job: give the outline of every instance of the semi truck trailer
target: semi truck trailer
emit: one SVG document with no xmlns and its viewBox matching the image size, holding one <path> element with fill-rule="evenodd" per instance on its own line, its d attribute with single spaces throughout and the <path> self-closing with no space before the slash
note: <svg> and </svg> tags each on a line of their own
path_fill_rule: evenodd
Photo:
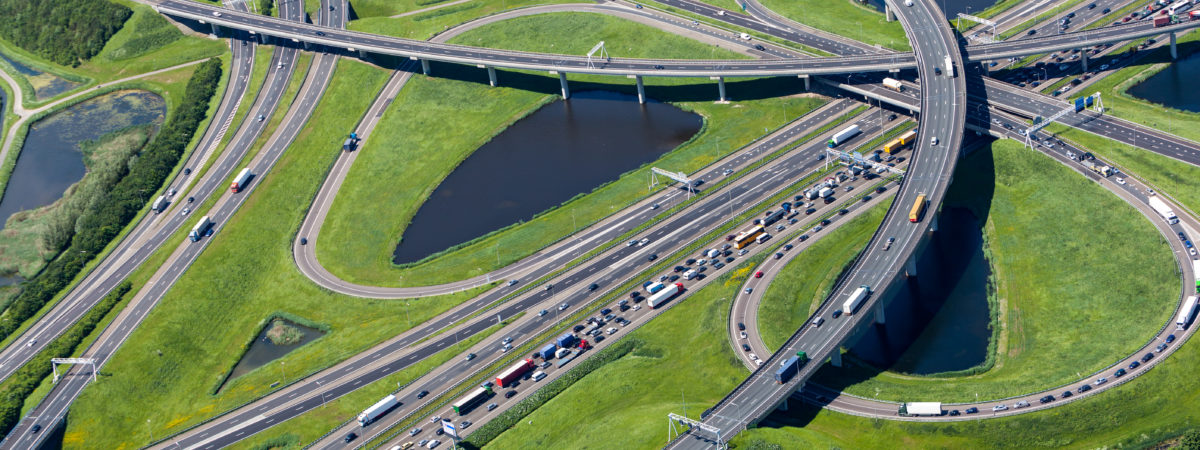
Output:
<svg viewBox="0 0 1200 450">
<path fill-rule="evenodd" d="M 1177 330 L 1185 330 L 1194 318 L 1197 304 L 1197 296 L 1194 295 L 1187 298 L 1179 312 L 1176 323 L 1177 327 Z"/>
<path fill-rule="evenodd" d="M 248 167 L 241 170 L 238 175 L 231 184 L 231 192 L 235 193 L 239 192 L 247 186 L 249 181 L 252 174 Z"/>
<path fill-rule="evenodd" d="M 466 396 L 452 404 L 452 407 L 455 412 L 461 416 L 468 413 L 477 406 L 487 400 L 492 393 L 491 388 L 484 386 L 476 389 Z"/>
<path fill-rule="evenodd" d="M 836 133 L 828 142 L 827 147 L 833 148 L 860 134 L 862 132 L 857 125 L 852 125 Z"/>
<path fill-rule="evenodd" d="M 939 416 L 943 414 L 942 406 L 940 402 L 910 402 L 901 404 L 898 411 L 900 416 Z"/>
<path fill-rule="evenodd" d="M 774 377 L 778 384 L 783 384 L 787 382 L 793 377 L 798 374 L 800 368 L 807 362 L 808 358 L 804 351 L 798 351 L 796 355 L 785 360 L 781 363 L 781 367 L 776 370 Z"/>
<path fill-rule="evenodd" d="M 655 308 L 669 300 L 675 296 L 683 290 L 683 283 L 674 283 L 648 298 L 647 303 L 651 308 Z"/>
<path fill-rule="evenodd" d="M 365 410 L 357 416 L 357 420 L 360 425 L 364 427 L 400 404 L 394 395 L 389 395 Z"/>
<path fill-rule="evenodd" d="M 194 242 L 199 241 L 211 227 L 213 224 L 209 216 L 203 216 L 193 228 L 189 234 L 189 238 Z"/>
<path fill-rule="evenodd" d="M 1170 224 L 1177 224 L 1179 220 L 1170 207 L 1156 195 L 1151 195 L 1148 200 L 1148 204 L 1162 217 Z"/>
<path fill-rule="evenodd" d="M 159 196 L 152 205 L 152 209 L 156 215 L 157 214 L 163 212 L 169 204 L 165 196 Z"/>
<path fill-rule="evenodd" d="M 515 364 L 499 374 L 496 378 L 496 385 L 503 388 L 509 385 L 530 370 L 534 368 L 534 364 L 532 359 L 526 359 Z"/>
<path fill-rule="evenodd" d="M 871 291 L 867 285 L 862 285 L 851 293 L 850 297 L 843 303 L 843 313 L 847 315 L 852 315 L 855 311 L 868 297 Z"/>
<path fill-rule="evenodd" d="M 889 88 L 898 92 L 903 92 L 903 87 L 902 83 L 898 80 L 891 78 L 884 78 L 882 83 L 885 87 Z"/>
</svg>

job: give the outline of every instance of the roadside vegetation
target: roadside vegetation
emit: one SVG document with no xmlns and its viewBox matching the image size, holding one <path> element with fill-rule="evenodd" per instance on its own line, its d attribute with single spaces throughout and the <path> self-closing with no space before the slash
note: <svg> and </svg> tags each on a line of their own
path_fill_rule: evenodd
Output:
<svg viewBox="0 0 1200 450">
<path fill-rule="evenodd" d="M 96 55 L 112 35 L 122 26 L 132 13 L 129 8 L 104 0 L 58 0 L 50 2 L 19 0 L 1 0 L 0 5 L 0 37 L 55 63 L 74 67 Z"/>
<path fill-rule="evenodd" d="M 823 1 L 819 0 L 761 0 L 762 5 L 773 12 L 799 23 L 868 44 L 880 46 L 900 51 L 911 51 L 911 46 L 899 21 L 888 22 L 883 13 L 870 6 L 859 4 L 852 0 Z M 734 11 L 742 11 L 740 0 L 704 0 L 709 4 Z"/>
<path fill-rule="evenodd" d="M 156 193 L 166 177 L 171 173 L 204 116 L 221 75 L 221 62 L 213 58 L 203 64 L 194 72 L 181 102 L 170 115 L 160 132 L 132 164 L 117 167 L 127 171 L 104 197 L 79 216 L 68 247 L 35 278 L 23 283 L 22 290 L 4 312 L 6 320 L 0 322 L 0 337 L 7 337 L 73 281 L 75 277 L 95 256 L 100 255 L 109 243 Z"/>
<path fill-rule="evenodd" d="M 392 252 L 410 219 L 441 180 L 478 148 L 515 121 L 557 98 L 559 80 L 539 74 L 501 70 L 499 87 L 488 87 L 482 69 L 434 64 L 435 78 L 416 77 L 409 81 L 385 116 L 343 185 L 322 230 L 317 255 L 328 270 L 348 281 L 376 285 L 429 285 L 466 278 L 507 265 L 646 196 L 649 164 L 520 224 L 473 241 L 399 272 L 391 261 Z M 702 115 L 707 119 L 700 133 L 653 164 L 687 172 L 697 170 L 786 122 L 819 106 L 824 101 L 804 94 L 765 99 L 769 94 L 799 93 L 802 86 L 793 80 L 775 79 L 727 84 L 731 95 L 751 98 L 728 105 L 714 104 L 715 85 L 680 79 L 647 79 L 647 96 L 668 100 L 681 99 L 675 105 Z M 608 49 L 676 57 L 733 55 L 638 24 L 594 13 L 532 15 L 486 26 L 458 37 L 452 42 L 539 51 L 555 48 L 566 53 L 584 53 L 597 41 L 605 39 Z M 631 93 L 635 90 L 630 80 L 601 77 L 572 77 L 571 86 L 575 92 L 600 89 Z M 545 36 L 571 35 L 571 41 L 558 42 Z M 631 48 L 635 36 L 644 44 Z"/>
<path fill-rule="evenodd" d="M 334 79 L 301 134 L 277 164 L 256 183 L 260 183 L 238 213 L 212 238 L 212 242 L 105 366 L 113 375 L 87 388 L 72 408 L 63 445 L 114 448 L 144 445 L 151 431 L 159 439 L 273 391 L 271 384 L 281 380 L 284 386 L 384 341 L 477 294 L 477 289 L 448 296 L 405 301 L 350 298 L 316 287 L 296 270 L 290 246 L 307 207 L 338 153 L 345 130 L 352 128 L 384 83 L 388 72 L 346 59 L 339 61 Z M 219 393 L 214 393 L 247 344 L 246 337 L 261 329 L 261 318 L 283 313 L 321 325 L 330 332 L 275 361 L 230 381 Z M 136 288 L 144 284 L 175 248 L 168 244 L 129 277 Z M 185 241 L 186 228 L 167 241 L 193 246 Z M 200 214 L 214 202 L 210 199 L 193 214 Z"/>
<path fill-rule="evenodd" d="M 366 0 L 352 3 L 353 21 L 346 26 L 352 30 L 422 40 L 430 38 L 451 27 L 502 11 L 532 6 L 563 3 L 580 3 L 575 0 L 478 0 L 466 2 L 459 0 Z M 570 35 L 560 35 L 553 39 L 560 42 Z M 429 9 L 421 12 L 415 11 Z"/>
<path fill-rule="evenodd" d="M 969 209 L 982 221 L 986 254 L 993 272 L 1000 320 L 994 368 L 970 377 L 909 376 L 886 372 L 851 361 L 842 369 L 830 367 L 818 373 L 814 382 L 860 396 L 898 401 L 933 399 L 949 403 L 1006 397 L 1054 387 L 1102 369 L 1144 345 L 1173 314 L 1179 295 L 1179 278 L 1172 251 L 1153 225 L 1120 198 L 1044 155 L 1025 150 L 1018 141 L 1003 140 L 970 155 L 960 163 L 945 204 Z"/>
<path fill-rule="evenodd" d="M 80 146 L 87 172 L 81 180 L 67 189 L 62 199 L 40 208 L 18 212 L 8 218 L 4 230 L 0 234 L 0 273 L 18 273 L 22 278 L 29 279 L 37 275 L 47 262 L 55 258 L 69 242 L 75 231 L 76 222 L 84 212 L 90 210 L 108 194 L 126 172 L 128 164 L 150 140 L 157 128 L 156 123 L 129 127 L 109 133 L 95 140 L 82 142 Z"/>
<path fill-rule="evenodd" d="M 827 296 L 840 275 L 862 250 L 882 221 L 890 204 L 890 200 L 884 205 L 878 205 L 825 236 L 813 235 L 819 240 L 789 262 L 771 283 L 760 303 L 758 314 L 759 319 L 758 328 L 764 343 L 771 350 L 776 350 L 800 328 Z M 892 184 L 889 189 L 896 188 Z"/>
</svg>

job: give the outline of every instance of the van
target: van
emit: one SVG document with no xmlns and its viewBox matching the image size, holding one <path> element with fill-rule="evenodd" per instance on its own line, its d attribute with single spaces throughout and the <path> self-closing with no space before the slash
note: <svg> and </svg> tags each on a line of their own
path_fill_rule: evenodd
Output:
<svg viewBox="0 0 1200 450">
<path fill-rule="evenodd" d="M 688 271 L 684 273 L 684 278 L 688 280 L 690 280 L 694 278 L 698 275 L 697 271 L 693 269 L 694 270 L 688 270 Z"/>
<path fill-rule="evenodd" d="M 813 327 L 818 327 L 826 320 L 822 317 L 817 317 L 813 319 L 811 323 Z"/>
<path fill-rule="evenodd" d="M 771 238 L 772 236 L 769 234 L 764 233 L 760 235 L 756 238 L 756 242 L 760 244 L 765 242 Z"/>
<path fill-rule="evenodd" d="M 537 382 L 543 379 L 547 376 L 544 372 L 540 371 L 536 371 L 532 376 L 533 381 Z"/>
<path fill-rule="evenodd" d="M 744 40 L 751 40 L 751 36 L 746 33 L 740 33 L 739 37 Z"/>
</svg>

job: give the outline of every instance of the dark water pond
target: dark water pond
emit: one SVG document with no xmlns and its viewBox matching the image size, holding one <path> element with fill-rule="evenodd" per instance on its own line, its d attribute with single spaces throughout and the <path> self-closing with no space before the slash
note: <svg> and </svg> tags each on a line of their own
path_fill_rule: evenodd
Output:
<svg viewBox="0 0 1200 450">
<path fill-rule="evenodd" d="M 50 98 L 71 90 L 80 85 L 80 83 L 73 82 L 51 74 L 43 72 L 13 60 L 0 53 L 0 58 L 13 67 L 19 74 L 24 75 L 34 88 L 34 93 L 35 99 L 40 100 Z"/>
<path fill-rule="evenodd" d="M 993 5 L 999 0 L 939 0 L 937 4 L 949 19 L 956 19 L 958 13 L 972 14 L 976 14 Z M 873 7 L 882 13 L 884 10 L 884 0 L 866 0 L 866 4 Z"/>
<path fill-rule="evenodd" d="M 1200 112 L 1200 91 L 1195 88 L 1195 82 L 1200 75 L 1200 54 L 1193 54 L 1183 59 L 1177 61 L 1149 78 L 1131 87 L 1127 92 L 1136 97 L 1152 102 L 1183 110 L 1194 112 Z"/>
<path fill-rule="evenodd" d="M 915 283 L 910 282 L 908 292 L 899 294 L 885 310 L 886 326 L 871 328 L 852 349 L 855 355 L 878 367 L 904 373 L 929 374 L 968 369 L 983 363 L 991 336 L 987 286 L 990 270 L 982 250 L 982 238 L 979 222 L 967 209 L 946 208 L 938 218 L 939 231 L 918 266 L 918 276 Z"/>
<path fill-rule="evenodd" d="M 83 177 L 85 170 L 79 145 L 83 141 L 97 138 L 107 133 L 130 126 L 151 123 L 161 125 L 166 113 L 166 106 L 162 97 L 148 91 L 119 91 L 83 102 L 35 122 L 30 128 L 7 186 L 0 201 L 0 220 L 5 221 L 14 213 L 47 205 L 61 198 L 66 189 Z"/>
<path fill-rule="evenodd" d="M 655 160 L 689 139 L 701 129 L 702 117 L 663 103 L 651 102 L 641 105 L 634 96 L 610 92 L 579 92 L 568 100 L 551 103 L 514 124 L 468 157 L 441 183 L 417 212 L 394 252 L 395 263 L 416 262 L 427 256 L 523 220 L 616 178 L 623 173 Z"/>
<path fill-rule="evenodd" d="M 304 326 L 285 320 L 281 320 L 282 323 L 300 331 L 302 335 L 298 341 L 289 345 L 278 345 L 272 342 L 268 335 L 273 325 L 266 326 L 259 334 L 249 349 L 235 367 L 230 375 L 226 380 L 226 384 L 240 376 L 279 358 L 324 335 L 326 333 L 318 329 Z M 282 372 L 281 377 L 286 376 Z"/>
</svg>

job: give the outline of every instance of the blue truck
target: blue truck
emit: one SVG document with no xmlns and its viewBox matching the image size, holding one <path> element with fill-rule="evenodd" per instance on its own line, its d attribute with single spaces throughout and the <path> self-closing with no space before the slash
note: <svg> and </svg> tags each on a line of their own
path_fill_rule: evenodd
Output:
<svg viewBox="0 0 1200 450">
<path fill-rule="evenodd" d="M 557 348 L 555 344 L 548 344 L 543 348 L 539 351 L 539 355 L 546 360 L 552 359 Z"/>
<path fill-rule="evenodd" d="M 787 382 L 793 377 L 798 374 L 800 368 L 807 362 L 808 358 L 804 351 L 798 351 L 796 355 L 789 358 L 781 363 L 781 367 L 775 372 L 774 377 L 777 383 L 782 384 Z"/>
<path fill-rule="evenodd" d="M 563 348 L 567 348 L 571 346 L 575 339 L 574 335 L 570 333 L 567 333 L 562 336 L 558 338 L 555 342 L 558 346 Z"/>
</svg>

